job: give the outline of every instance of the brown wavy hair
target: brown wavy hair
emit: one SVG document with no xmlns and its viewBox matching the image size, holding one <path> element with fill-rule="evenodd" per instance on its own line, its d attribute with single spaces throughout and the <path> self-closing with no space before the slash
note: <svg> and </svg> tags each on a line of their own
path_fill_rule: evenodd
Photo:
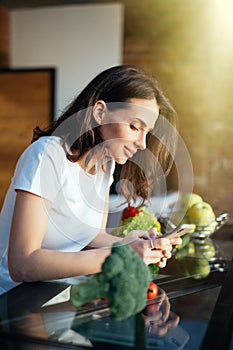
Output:
<svg viewBox="0 0 233 350">
<path fill-rule="evenodd" d="M 92 114 L 92 107 L 98 100 L 102 100 L 107 103 L 116 102 L 130 102 L 129 100 L 133 98 L 144 99 L 151 99 L 155 98 L 159 106 L 159 116 L 154 128 L 147 136 L 147 149 L 149 152 L 138 150 L 136 154 L 121 167 L 121 171 L 120 178 L 129 181 L 121 181 L 119 192 L 123 194 L 128 203 L 138 197 L 142 197 L 142 203 L 149 198 L 153 185 L 161 170 L 166 176 L 171 168 L 175 151 L 176 137 L 175 127 L 176 121 L 176 113 L 169 101 L 164 95 L 158 83 L 153 77 L 149 76 L 141 69 L 137 67 L 128 65 L 121 65 L 112 67 L 98 74 L 81 92 L 64 111 L 58 119 L 50 124 L 47 128 L 43 129 L 35 127 L 32 142 L 34 142 L 42 136 L 58 135 L 64 138 L 67 143 L 71 152 L 67 152 L 67 157 L 70 161 L 75 162 L 79 160 L 84 154 L 103 141 L 101 134 L 100 127 L 96 124 Z M 75 122 L 69 123 L 73 117 Z"/>
</svg>

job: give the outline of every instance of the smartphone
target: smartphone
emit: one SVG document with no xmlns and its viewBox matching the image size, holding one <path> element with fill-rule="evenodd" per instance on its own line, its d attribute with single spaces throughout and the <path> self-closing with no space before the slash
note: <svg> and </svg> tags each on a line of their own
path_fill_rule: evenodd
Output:
<svg viewBox="0 0 233 350">
<path fill-rule="evenodd" d="M 189 224 L 181 224 L 179 225 L 173 229 L 167 232 L 162 235 L 162 238 L 175 238 L 180 237 L 185 234 L 193 230 L 193 225 Z"/>
</svg>

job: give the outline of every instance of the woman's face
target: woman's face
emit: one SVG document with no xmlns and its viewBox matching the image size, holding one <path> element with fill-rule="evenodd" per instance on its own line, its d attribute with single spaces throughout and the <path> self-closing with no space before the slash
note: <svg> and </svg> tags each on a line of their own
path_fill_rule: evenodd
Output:
<svg viewBox="0 0 233 350">
<path fill-rule="evenodd" d="M 159 114 L 159 107 L 155 99 L 147 100 L 134 98 L 127 103 L 122 105 L 122 108 L 112 111 L 108 111 L 107 104 L 101 123 L 101 131 L 103 140 L 108 152 L 108 155 L 119 164 L 123 164 L 136 153 L 138 149 L 146 149 L 146 136 L 149 131 L 152 130 Z"/>
</svg>

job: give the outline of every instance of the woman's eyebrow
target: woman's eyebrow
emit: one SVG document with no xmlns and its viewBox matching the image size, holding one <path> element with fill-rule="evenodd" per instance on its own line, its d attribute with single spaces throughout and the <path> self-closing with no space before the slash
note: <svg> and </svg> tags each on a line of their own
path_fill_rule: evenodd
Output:
<svg viewBox="0 0 233 350">
<path fill-rule="evenodd" d="M 148 126 L 142 119 L 138 118 L 135 119 L 141 124 L 143 128 L 147 129 L 148 131 L 152 131 L 154 127 L 154 124 L 153 127 L 148 127 Z"/>
</svg>

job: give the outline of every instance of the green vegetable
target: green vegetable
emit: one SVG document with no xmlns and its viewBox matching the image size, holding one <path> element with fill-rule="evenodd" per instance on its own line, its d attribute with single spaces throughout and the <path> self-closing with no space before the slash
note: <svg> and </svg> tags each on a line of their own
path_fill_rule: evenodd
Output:
<svg viewBox="0 0 233 350">
<path fill-rule="evenodd" d="M 156 263 L 152 263 L 148 265 L 151 273 L 153 275 L 157 275 L 159 271 L 159 267 Z"/>
<path fill-rule="evenodd" d="M 88 302 L 89 301 L 100 298 L 107 298 L 113 319 L 116 320 L 122 320 L 142 310 L 146 304 L 146 298 L 148 286 L 151 280 L 151 274 L 149 269 L 141 258 L 131 247 L 120 242 L 113 244 L 111 253 L 104 261 L 101 272 L 93 275 L 88 279 L 77 285 L 72 286 L 70 293 L 71 301 L 75 307 L 79 307 Z"/>
<path fill-rule="evenodd" d="M 130 217 L 120 222 L 119 226 L 115 228 L 111 231 L 111 234 L 117 236 L 124 237 L 130 232 L 133 230 L 147 230 L 153 227 L 158 229 L 160 226 L 153 212 L 151 212 L 147 210 L 142 209 L 138 214 L 133 217 Z"/>
<path fill-rule="evenodd" d="M 182 236 L 182 243 L 178 245 L 176 245 L 175 250 L 175 251 L 179 251 L 183 249 L 188 245 L 191 239 L 191 235 L 189 233 Z"/>
</svg>

